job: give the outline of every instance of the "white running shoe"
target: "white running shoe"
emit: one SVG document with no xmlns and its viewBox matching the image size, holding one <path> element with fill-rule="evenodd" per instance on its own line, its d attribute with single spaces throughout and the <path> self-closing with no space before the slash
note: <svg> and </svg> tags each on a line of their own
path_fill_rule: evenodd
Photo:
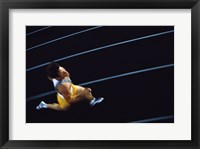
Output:
<svg viewBox="0 0 200 149">
<path fill-rule="evenodd" d="M 42 109 L 43 108 L 47 108 L 47 104 L 43 101 L 41 101 L 41 103 L 35 108 L 38 110 Z"/>
<path fill-rule="evenodd" d="M 94 98 L 94 99 L 90 101 L 90 106 L 93 106 L 97 104 L 102 102 L 104 99 L 103 97 L 98 97 L 100 98 Z"/>
</svg>

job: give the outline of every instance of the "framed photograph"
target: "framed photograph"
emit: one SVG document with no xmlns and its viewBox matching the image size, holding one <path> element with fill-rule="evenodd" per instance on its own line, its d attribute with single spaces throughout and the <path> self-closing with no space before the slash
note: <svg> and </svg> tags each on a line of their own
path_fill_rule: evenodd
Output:
<svg viewBox="0 0 200 149">
<path fill-rule="evenodd" d="M 0 69 L 1 73 L 0 108 L 0 120 L 1 124 L 0 135 L 0 144 L 2 149 L 15 148 L 98 148 L 104 147 L 109 148 L 179 148 L 198 149 L 200 141 L 199 122 L 200 118 L 198 97 L 199 73 L 199 26 L 200 4 L 199 0 L 174 0 L 170 1 L 164 0 L 144 0 L 139 1 L 133 0 L 121 1 L 117 0 L 99 1 L 82 0 L 78 1 L 62 0 L 58 1 L 54 0 L 11 0 L 7 1 L 1 0 L 0 6 L 1 14 L 1 48 L 0 52 L 1 58 Z"/>
</svg>

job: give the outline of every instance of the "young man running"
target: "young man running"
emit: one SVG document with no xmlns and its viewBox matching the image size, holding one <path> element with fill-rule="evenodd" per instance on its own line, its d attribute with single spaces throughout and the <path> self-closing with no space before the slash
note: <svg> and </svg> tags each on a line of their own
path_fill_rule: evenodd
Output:
<svg viewBox="0 0 200 149">
<path fill-rule="evenodd" d="M 56 110 L 65 111 L 71 106 L 71 104 L 78 102 L 82 100 L 88 100 L 90 105 L 93 106 L 103 101 L 104 99 L 103 97 L 97 98 L 93 97 L 92 92 L 90 88 L 85 88 L 81 86 L 75 85 L 72 82 L 70 78 L 70 76 L 66 69 L 58 64 L 58 63 L 53 62 L 49 64 L 46 70 L 47 71 L 48 79 L 52 81 L 55 89 L 57 92 L 57 99 L 58 103 L 56 103 L 48 104 L 43 101 L 35 108 L 38 110 L 39 110 L 43 108 L 48 108 Z"/>
</svg>

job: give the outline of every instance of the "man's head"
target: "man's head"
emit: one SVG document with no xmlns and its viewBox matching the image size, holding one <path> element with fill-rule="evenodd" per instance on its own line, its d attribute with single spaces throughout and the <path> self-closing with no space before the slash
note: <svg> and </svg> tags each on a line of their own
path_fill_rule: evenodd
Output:
<svg viewBox="0 0 200 149">
<path fill-rule="evenodd" d="M 48 77 L 52 78 L 63 79 L 68 76 L 69 76 L 69 73 L 64 69 L 66 68 L 61 67 L 58 63 L 54 62 L 52 62 L 47 66 L 46 70 Z"/>
</svg>

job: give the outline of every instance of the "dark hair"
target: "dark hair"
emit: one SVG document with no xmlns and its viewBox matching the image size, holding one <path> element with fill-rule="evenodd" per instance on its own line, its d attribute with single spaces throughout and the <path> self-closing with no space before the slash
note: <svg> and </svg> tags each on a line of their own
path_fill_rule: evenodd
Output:
<svg viewBox="0 0 200 149">
<path fill-rule="evenodd" d="M 46 71 L 48 76 L 52 78 L 54 78 L 59 77 L 58 73 L 59 71 L 58 70 L 60 66 L 59 64 L 55 62 L 52 62 L 47 66 Z"/>
</svg>

